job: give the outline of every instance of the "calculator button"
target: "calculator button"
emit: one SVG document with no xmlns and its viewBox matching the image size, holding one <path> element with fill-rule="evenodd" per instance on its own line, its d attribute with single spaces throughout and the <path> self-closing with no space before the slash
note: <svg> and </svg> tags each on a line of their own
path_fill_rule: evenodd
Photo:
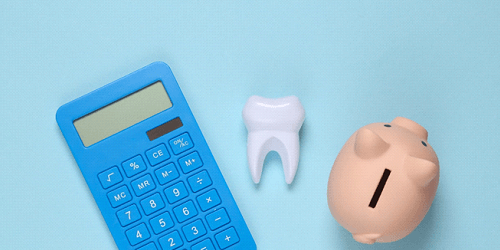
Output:
<svg viewBox="0 0 500 250">
<path fill-rule="evenodd" d="M 98 177 L 103 188 L 105 189 L 110 187 L 122 181 L 124 179 L 123 178 L 117 167 L 115 166 L 99 174 Z"/>
<path fill-rule="evenodd" d="M 155 234 L 158 234 L 174 226 L 174 223 L 169 213 L 170 212 L 166 212 L 162 214 L 153 218 L 150 220 L 150 224 Z"/>
<path fill-rule="evenodd" d="M 146 156 L 148 159 L 148 160 L 152 166 L 156 165 L 170 158 L 170 155 L 167 150 L 164 144 L 160 144 L 146 151 Z"/>
<path fill-rule="evenodd" d="M 173 231 L 175 232 L 170 233 L 163 237 L 159 238 L 159 240 L 158 240 L 160 245 L 163 250 L 171 250 L 176 249 L 182 246 L 183 244 L 183 242 L 178 232 L 177 231 Z"/>
<path fill-rule="evenodd" d="M 193 147 L 193 144 L 191 139 L 188 133 L 184 133 L 174 138 L 169 141 L 170 146 L 176 155 L 181 153 Z"/>
<path fill-rule="evenodd" d="M 150 191 L 155 189 L 156 185 L 155 185 L 151 175 L 148 174 L 144 176 L 131 182 L 132 187 L 134 191 L 137 196 L 140 196 Z"/>
<path fill-rule="evenodd" d="M 208 225 L 212 231 L 230 222 L 229 216 L 224 208 L 222 208 L 212 213 L 207 215 L 206 218 Z"/>
<path fill-rule="evenodd" d="M 212 181 L 209 176 L 206 170 L 201 172 L 196 174 L 188 178 L 188 182 L 193 192 L 196 192 L 212 184 Z"/>
<path fill-rule="evenodd" d="M 206 239 L 202 241 L 201 242 L 196 244 L 191 247 L 191 250 L 215 250 L 215 247 L 213 245 L 211 240 L 210 239 Z"/>
<path fill-rule="evenodd" d="M 137 245 L 137 244 L 150 238 L 150 234 L 145 224 L 143 223 L 142 223 L 130 229 L 125 232 L 130 244 L 133 245 Z"/>
<path fill-rule="evenodd" d="M 116 213 L 119 221 L 122 226 L 126 226 L 140 219 L 141 217 L 140 213 L 136 205 L 131 205 L 121 210 Z"/>
<path fill-rule="evenodd" d="M 233 227 L 231 227 L 227 229 L 218 234 L 215 235 L 215 240 L 216 238 L 217 243 L 221 249 L 224 249 L 230 246 L 239 242 L 239 238 L 236 231 Z"/>
<path fill-rule="evenodd" d="M 169 203 L 172 204 L 188 196 L 188 192 L 183 182 L 179 182 L 165 189 L 165 194 Z"/>
<path fill-rule="evenodd" d="M 179 223 L 181 223 L 197 215 L 198 213 L 192 201 L 188 201 L 178 206 L 173 209 L 173 212 Z"/>
<path fill-rule="evenodd" d="M 135 176 L 137 174 L 145 170 L 146 168 L 146 166 L 142 158 L 142 156 L 138 155 L 122 163 L 122 166 L 126 175 L 129 177 Z"/>
<path fill-rule="evenodd" d="M 125 186 L 123 186 L 119 188 L 112 191 L 107 194 L 107 196 L 110 202 L 112 207 L 117 207 L 133 199 L 127 187 Z"/>
<path fill-rule="evenodd" d="M 156 246 L 153 242 L 150 242 L 150 243 L 142 247 L 137 249 L 138 250 L 158 250 Z"/>
<path fill-rule="evenodd" d="M 190 172 L 202 166 L 203 164 L 199 155 L 197 152 L 193 152 L 179 159 L 179 165 L 180 165 L 183 172 L 186 173 Z"/>
<path fill-rule="evenodd" d="M 221 200 L 218 194 L 215 189 L 213 189 L 197 197 L 197 201 L 202 211 L 207 211 L 207 210 L 216 206 L 221 203 Z"/>
<path fill-rule="evenodd" d="M 163 185 L 179 177 L 179 174 L 174 164 L 173 163 L 169 163 L 169 164 L 160 168 L 155 171 L 156 176 L 160 185 Z"/>
<path fill-rule="evenodd" d="M 165 207 L 165 205 L 159 193 L 157 193 L 153 195 L 148 197 L 148 198 L 142 200 L 140 203 L 146 215 L 149 215 Z"/>
<path fill-rule="evenodd" d="M 206 234 L 206 229 L 201 220 L 198 219 L 193 222 L 186 225 L 187 226 L 182 227 L 182 230 L 187 240 L 188 241 L 192 241 Z"/>
</svg>

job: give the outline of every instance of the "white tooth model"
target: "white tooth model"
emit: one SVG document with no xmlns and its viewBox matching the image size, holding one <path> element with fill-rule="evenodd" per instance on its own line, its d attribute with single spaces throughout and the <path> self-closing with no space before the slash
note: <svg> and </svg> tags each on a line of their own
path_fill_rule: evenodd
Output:
<svg viewBox="0 0 500 250">
<path fill-rule="evenodd" d="M 286 183 L 291 184 L 294 178 L 298 167 L 300 147 L 298 133 L 302 125 L 305 118 L 305 112 L 303 107 L 299 100 L 296 96 L 291 96 L 274 99 L 270 99 L 258 96 L 251 96 L 248 100 L 243 110 L 243 119 L 248 131 L 247 150 L 248 163 L 252 178 L 255 183 L 259 183 L 265 158 L 270 151 L 275 151 L 280 155 L 284 171 Z"/>
</svg>

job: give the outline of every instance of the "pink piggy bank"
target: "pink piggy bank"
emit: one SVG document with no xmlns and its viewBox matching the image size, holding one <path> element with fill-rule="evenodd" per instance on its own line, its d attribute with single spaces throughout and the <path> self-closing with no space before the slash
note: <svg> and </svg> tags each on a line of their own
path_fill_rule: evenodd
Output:
<svg viewBox="0 0 500 250">
<path fill-rule="evenodd" d="M 430 207 L 435 196 L 439 180 L 439 163 L 436 154 L 427 141 L 428 134 L 425 128 L 413 121 L 402 117 L 397 117 L 390 123 L 374 123 L 363 127 L 351 136 L 341 150 L 334 163 L 329 178 L 327 194 L 329 208 L 334 218 L 351 233 L 356 241 L 369 244 L 376 242 L 390 242 L 398 240 L 410 234 L 424 218 Z"/>
</svg>

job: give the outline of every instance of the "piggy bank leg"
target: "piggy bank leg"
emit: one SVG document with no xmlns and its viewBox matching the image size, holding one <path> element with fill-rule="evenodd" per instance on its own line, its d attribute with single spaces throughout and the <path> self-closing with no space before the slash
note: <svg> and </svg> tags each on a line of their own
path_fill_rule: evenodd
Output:
<svg viewBox="0 0 500 250">
<path fill-rule="evenodd" d="M 367 244 L 371 244 L 375 243 L 376 240 L 381 237 L 381 234 L 358 234 L 354 233 L 353 236 L 353 238 L 357 241 L 361 243 Z"/>
</svg>

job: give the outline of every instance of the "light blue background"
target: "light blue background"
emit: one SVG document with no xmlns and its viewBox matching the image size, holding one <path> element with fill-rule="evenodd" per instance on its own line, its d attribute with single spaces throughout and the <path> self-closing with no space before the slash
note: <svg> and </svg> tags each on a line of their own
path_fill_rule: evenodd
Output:
<svg viewBox="0 0 500 250">
<path fill-rule="evenodd" d="M 55 113 L 59 106 L 152 62 L 160 60 L 170 65 L 184 93 L 260 249 L 498 249 L 500 234 L 500 142 L 500 84 L 500 5 L 498 1 L 400 1 L 373 3 L 366 1 L 135 1 L 66 1 L 3 1 L 0 6 L 0 162 L 0 249 L 116 249 L 114 243 L 79 170 L 56 124 Z M 370 246 L 357 243 L 331 216 L 326 203 L 326 186 L 331 166 L 347 138 L 361 126 L 374 122 L 388 122 L 398 115 L 417 121 L 429 131 L 429 140 L 440 158 L 441 180 L 433 206 L 419 227 L 407 237 L 394 243 Z M 306 119 L 301 131 L 301 155 L 299 169 L 292 185 L 286 185 L 279 156 L 275 153 L 268 155 L 260 185 L 252 184 L 246 161 L 246 131 L 240 114 L 248 97 L 255 94 L 267 97 L 298 96 L 306 110 Z"/>
</svg>

